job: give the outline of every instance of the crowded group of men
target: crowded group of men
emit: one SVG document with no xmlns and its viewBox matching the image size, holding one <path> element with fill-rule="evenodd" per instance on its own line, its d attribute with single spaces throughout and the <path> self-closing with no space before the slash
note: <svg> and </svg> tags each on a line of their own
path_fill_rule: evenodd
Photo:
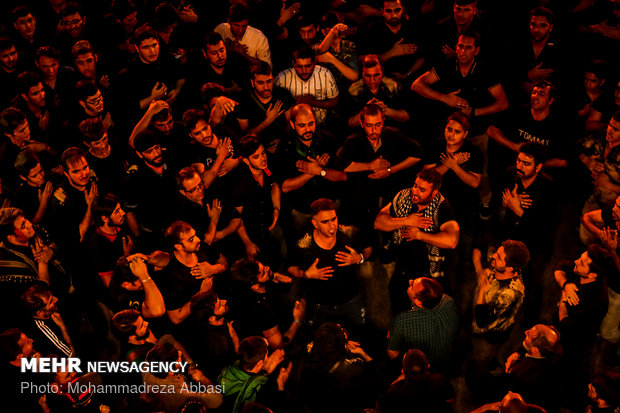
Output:
<svg viewBox="0 0 620 413">
<path fill-rule="evenodd" d="M 287 0 L 110 0 L 106 1 L 14 0 L 1 3 L 0 33 L 0 356 L 3 400 L 25 412 L 64 412 L 76 408 L 97 412 L 431 412 L 619 411 L 620 399 L 620 127 L 620 0 L 529 1 L 509 4 L 480 0 Z M 187 362 L 184 372 L 30 374 L 21 371 L 22 360 L 41 357 L 107 361 Z M 168 386 L 175 391 L 119 394 L 93 391 L 75 394 L 71 383 Z M 56 390 L 45 394 L 19 391 L 21 382 L 53 385 Z"/>
</svg>

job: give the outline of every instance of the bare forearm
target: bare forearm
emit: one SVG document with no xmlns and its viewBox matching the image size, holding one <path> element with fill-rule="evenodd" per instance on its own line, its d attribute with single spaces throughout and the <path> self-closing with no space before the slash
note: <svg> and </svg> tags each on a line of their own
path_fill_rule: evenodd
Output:
<svg viewBox="0 0 620 413">
<path fill-rule="evenodd" d="M 80 241 L 81 242 L 82 242 L 86 233 L 87 232 L 91 222 L 91 206 L 89 205 L 82 220 L 79 225 Z"/>
<path fill-rule="evenodd" d="M 423 242 L 445 249 L 454 249 L 458 244 L 458 231 L 455 233 L 451 231 L 441 231 L 437 233 L 430 233 L 420 232 L 418 239 Z"/>
<path fill-rule="evenodd" d="M 397 122 L 403 123 L 408 121 L 410 118 L 409 114 L 406 110 L 402 109 L 395 109 L 387 108 L 385 111 L 385 116 Z"/>
<path fill-rule="evenodd" d="M 145 298 L 142 307 L 142 312 L 145 317 L 150 318 L 154 318 L 162 316 L 166 313 L 165 305 L 163 297 L 160 291 L 152 279 L 149 278 L 142 283 L 144 291 Z"/>
<path fill-rule="evenodd" d="M 478 188 L 481 180 L 481 176 L 470 172 L 465 170 L 458 165 L 453 169 L 453 171 L 459 179 L 467 185 L 473 188 Z"/>
<path fill-rule="evenodd" d="M 282 183 L 282 192 L 287 193 L 300 188 L 312 179 L 315 175 L 307 174 L 303 174 L 296 177 L 287 179 Z"/>
<path fill-rule="evenodd" d="M 37 270 L 38 279 L 44 282 L 49 285 L 50 282 L 49 277 L 49 270 L 48 263 L 44 263 L 40 262 L 39 264 L 38 262 L 38 272 Z"/>
<path fill-rule="evenodd" d="M 397 218 L 393 217 L 388 213 L 380 212 L 377 216 L 374 223 L 374 229 L 386 232 L 390 232 L 403 227 L 406 226 L 406 218 Z"/>
<path fill-rule="evenodd" d="M 235 232 L 240 227 L 241 223 L 241 219 L 239 218 L 234 218 L 236 219 L 231 219 L 231 220 L 227 226 L 223 229 L 219 231 L 217 231 L 213 241 L 214 242 L 224 238 L 229 235 Z"/>
</svg>

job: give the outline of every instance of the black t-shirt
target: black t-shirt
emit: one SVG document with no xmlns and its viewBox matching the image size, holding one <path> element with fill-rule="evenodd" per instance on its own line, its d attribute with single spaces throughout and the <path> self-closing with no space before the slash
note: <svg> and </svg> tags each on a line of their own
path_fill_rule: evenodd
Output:
<svg viewBox="0 0 620 413">
<path fill-rule="evenodd" d="M 266 117 L 266 111 L 279 100 L 282 104 L 282 111 L 287 111 L 295 105 L 295 101 L 288 90 L 281 87 L 274 86 L 271 100 L 266 104 L 262 103 L 255 95 L 253 91 L 251 90 L 241 96 L 237 114 L 238 119 L 248 120 L 248 126 L 250 129 L 258 125 L 264 121 Z M 266 148 L 274 140 L 284 138 L 289 125 L 283 113 L 274 122 L 258 134 L 261 141 Z"/>
<path fill-rule="evenodd" d="M 327 280 L 303 279 L 307 299 L 311 302 L 329 305 L 335 305 L 342 304 L 354 298 L 359 292 L 359 284 L 357 278 L 355 265 L 339 266 L 335 258 L 337 252 L 342 251 L 348 252 L 347 245 L 359 253 L 367 246 L 355 228 L 351 227 L 340 226 L 337 233 L 336 245 L 330 250 L 326 250 L 317 245 L 311 232 L 306 234 L 298 241 L 289 265 L 296 266 L 303 270 L 307 270 L 318 257 L 317 269 L 330 266 L 334 269 L 333 276 Z"/>
</svg>

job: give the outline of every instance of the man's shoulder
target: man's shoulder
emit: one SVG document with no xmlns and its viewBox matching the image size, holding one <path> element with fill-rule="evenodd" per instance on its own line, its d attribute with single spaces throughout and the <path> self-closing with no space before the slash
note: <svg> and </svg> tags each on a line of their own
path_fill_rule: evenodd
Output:
<svg viewBox="0 0 620 413">
<path fill-rule="evenodd" d="M 251 26 L 248 26 L 246 31 L 246 35 L 251 35 L 249 36 L 264 38 L 266 39 L 266 37 L 263 32 L 259 29 L 255 27 Z"/>
</svg>

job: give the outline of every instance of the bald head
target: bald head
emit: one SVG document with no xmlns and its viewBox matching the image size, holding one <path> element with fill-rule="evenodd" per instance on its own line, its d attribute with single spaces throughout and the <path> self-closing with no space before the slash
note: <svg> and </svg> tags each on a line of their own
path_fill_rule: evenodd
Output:
<svg viewBox="0 0 620 413">
<path fill-rule="evenodd" d="M 312 108 L 308 105 L 303 103 L 292 107 L 290 123 L 292 128 L 297 134 L 299 139 L 309 146 L 316 130 L 316 120 Z"/>
<path fill-rule="evenodd" d="M 558 332 L 554 327 L 542 324 L 537 324 L 525 333 L 525 339 L 523 343 L 525 349 L 533 356 L 546 357 L 555 353 L 558 347 L 560 336 Z"/>
<path fill-rule="evenodd" d="M 499 409 L 499 413 L 525 413 L 528 407 L 524 400 L 520 394 L 511 392 L 509 391 L 506 395 L 502 400 Z"/>
<path fill-rule="evenodd" d="M 296 121 L 298 115 L 301 114 L 308 116 L 314 117 L 314 114 L 311 107 L 307 104 L 303 103 L 301 103 L 294 106 L 291 111 L 291 116 L 290 118 L 292 122 Z"/>
</svg>

